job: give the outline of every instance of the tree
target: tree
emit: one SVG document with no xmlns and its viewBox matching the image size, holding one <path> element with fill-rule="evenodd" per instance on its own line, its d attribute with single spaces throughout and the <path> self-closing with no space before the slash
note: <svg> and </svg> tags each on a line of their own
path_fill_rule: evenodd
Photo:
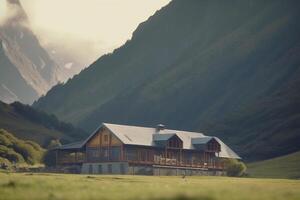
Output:
<svg viewBox="0 0 300 200">
<path fill-rule="evenodd" d="M 242 162 L 234 159 L 230 159 L 225 163 L 225 167 L 227 175 L 228 176 L 235 177 L 239 177 L 244 175 L 247 168 L 245 164 Z"/>
<path fill-rule="evenodd" d="M 46 150 L 48 151 L 44 154 L 43 161 L 44 164 L 49 167 L 57 165 L 56 164 L 56 155 L 55 151 L 51 150 Z"/>
<path fill-rule="evenodd" d="M 52 139 L 49 143 L 47 147 L 47 149 L 51 150 L 52 149 L 58 147 L 62 145 L 59 139 Z"/>
<path fill-rule="evenodd" d="M 54 148 L 61 146 L 61 144 L 59 140 L 60 139 L 52 139 L 49 143 L 47 147 L 47 149 L 48 149 L 44 155 L 43 159 L 43 163 L 47 166 L 49 167 L 50 166 L 55 166 L 56 164 L 56 154 L 55 150 L 52 149 L 56 149 Z"/>
</svg>

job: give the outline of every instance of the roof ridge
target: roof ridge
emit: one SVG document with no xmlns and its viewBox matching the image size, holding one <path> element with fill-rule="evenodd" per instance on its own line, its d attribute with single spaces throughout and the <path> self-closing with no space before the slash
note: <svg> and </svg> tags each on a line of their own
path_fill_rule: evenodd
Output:
<svg viewBox="0 0 300 200">
<path fill-rule="evenodd" d="M 104 122 L 101 124 L 106 125 L 121 126 L 136 128 L 144 128 L 151 129 L 155 129 L 155 127 L 140 126 L 134 125 L 118 124 L 116 124 Z M 170 131 L 181 132 L 185 132 L 194 133 L 201 134 L 205 136 L 203 133 L 199 132 L 185 130 L 181 130 L 171 129 L 165 128 L 167 129 L 162 130 L 162 134 L 164 130 L 165 131 Z"/>
</svg>

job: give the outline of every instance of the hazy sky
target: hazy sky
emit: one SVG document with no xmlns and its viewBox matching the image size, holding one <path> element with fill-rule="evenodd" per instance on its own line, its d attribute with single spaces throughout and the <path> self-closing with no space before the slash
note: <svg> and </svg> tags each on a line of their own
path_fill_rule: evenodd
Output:
<svg viewBox="0 0 300 200">
<path fill-rule="evenodd" d="M 74 52 L 77 56 L 92 57 L 87 59 L 92 59 L 104 53 L 109 52 L 122 44 L 131 37 L 132 32 L 135 30 L 139 23 L 143 22 L 157 10 L 168 3 L 171 0 L 20 0 L 28 15 L 35 32 L 39 37 L 43 44 L 53 46 L 64 43 L 64 47 L 69 50 Z"/>
</svg>

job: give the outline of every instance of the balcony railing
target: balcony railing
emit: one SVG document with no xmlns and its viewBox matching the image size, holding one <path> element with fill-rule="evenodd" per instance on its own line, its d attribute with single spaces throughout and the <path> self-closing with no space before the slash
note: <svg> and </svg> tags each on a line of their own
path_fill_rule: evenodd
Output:
<svg viewBox="0 0 300 200">
<path fill-rule="evenodd" d="M 131 161 L 133 160 L 127 161 L 133 164 L 134 164 L 156 165 L 166 166 L 181 167 L 198 168 L 209 169 L 216 169 L 223 170 L 224 168 L 224 163 L 219 161 L 214 160 L 210 162 L 203 162 L 199 161 L 195 162 L 186 162 L 180 161 L 176 159 L 164 158 L 159 158 L 161 159 L 156 159 L 153 161 Z"/>
<path fill-rule="evenodd" d="M 126 160 L 128 159 L 122 160 L 107 160 L 95 159 L 94 162 L 101 162 L 118 161 L 127 162 L 138 165 L 138 164 L 147 165 L 158 165 L 165 166 L 182 167 L 197 168 L 210 169 L 214 169 L 223 170 L 224 168 L 224 163 L 218 160 L 218 159 L 205 162 L 203 161 L 198 160 L 190 161 L 192 160 L 187 161 L 187 160 L 183 161 L 177 160 L 179 159 L 172 158 L 154 157 L 154 159 L 152 160 Z M 57 159 L 57 163 L 60 164 L 80 164 L 85 162 L 86 158 L 84 154 L 80 154 L 76 156 L 75 155 L 58 157 Z M 92 162 L 91 160 L 88 162 Z"/>
</svg>

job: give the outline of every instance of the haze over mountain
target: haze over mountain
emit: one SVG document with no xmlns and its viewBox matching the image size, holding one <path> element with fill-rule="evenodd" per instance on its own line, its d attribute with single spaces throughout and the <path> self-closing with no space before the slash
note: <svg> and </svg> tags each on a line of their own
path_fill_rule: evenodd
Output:
<svg viewBox="0 0 300 200">
<path fill-rule="evenodd" d="M 0 72 L 0 99 L 8 103 L 15 101 L 21 101 L 25 103 L 31 103 L 40 96 L 44 94 L 54 85 L 60 81 L 65 81 L 66 76 L 62 69 L 57 65 L 40 44 L 38 39 L 32 31 L 30 27 L 30 23 L 27 16 L 18 0 L 7 0 L 5 4 L 0 6 L 7 6 L 6 10 L 9 14 L 1 18 L 0 31 L 0 58 L 1 65 Z"/>
<path fill-rule="evenodd" d="M 90 131 L 96 128 L 103 121 L 115 123 L 153 126 L 158 123 L 165 123 L 169 128 L 203 131 L 210 135 L 220 136 L 246 159 L 263 159 L 292 152 L 300 149 L 299 139 L 299 105 L 300 53 L 300 26 L 299 19 L 300 2 L 293 0 L 271 0 L 261 1 L 257 0 L 237 1 L 205 0 L 201 1 L 195 0 L 186 1 L 174 0 L 137 28 L 131 40 L 111 54 L 103 56 L 90 66 L 65 84 L 58 85 L 50 90 L 45 97 L 39 99 L 34 105 L 35 107 L 57 115 L 61 119 L 74 123 Z"/>
<path fill-rule="evenodd" d="M 20 0 L 20 1 L 30 20 L 32 29 L 38 37 L 42 45 L 69 77 L 71 77 L 76 74 L 96 60 L 100 56 L 106 53 L 111 52 L 131 38 L 132 33 L 141 22 L 146 20 L 150 16 L 157 10 L 168 3 L 170 0 L 149 1 L 147 0 L 108 0 L 62 0 Z M 55 9 L 55 15 L 53 12 Z"/>
</svg>

